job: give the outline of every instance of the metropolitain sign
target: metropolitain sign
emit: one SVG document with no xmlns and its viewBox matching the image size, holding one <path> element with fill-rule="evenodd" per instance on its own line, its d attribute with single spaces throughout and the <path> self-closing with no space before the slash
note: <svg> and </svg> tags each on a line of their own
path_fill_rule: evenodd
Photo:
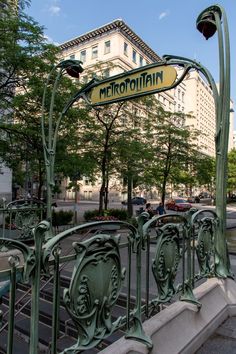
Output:
<svg viewBox="0 0 236 354">
<path fill-rule="evenodd" d="M 102 82 L 97 84 L 91 89 L 90 96 L 91 104 L 95 106 L 98 105 L 103 105 L 133 98 L 151 94 L 168 89 L 173 85 L 176 79 L 177 75 L 175 68 L 167 65 L 157 65 L 153 66 L 148 66 L 121 74 L 102 81 Z"/>
</svg>

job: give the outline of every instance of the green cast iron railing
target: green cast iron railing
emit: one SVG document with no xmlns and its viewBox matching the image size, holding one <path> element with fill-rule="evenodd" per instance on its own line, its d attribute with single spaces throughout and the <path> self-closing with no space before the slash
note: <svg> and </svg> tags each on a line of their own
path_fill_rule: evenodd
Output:
<svg viewBox="0 0 236 354">
<path fill-rule="evenodd" d="M 1 348 L 2 352 L 12 354 L 16 337 L 16 322 L 19 311 L 15 309 L 17 282 L 21 282 L 29 285 L 31 290 L 27 293 L 31 299 L 29 331 L 29 354 L 39 353 L 40 290 L 42 279 L 53 278 L 52 309 L 52 320 L 50 346 L 50 353 L 57 353 L 60 315 L 59 304 L 63 303 L 77 330 L 77 340 L 72 346 L 62 349 L 62 353 L 76 353 L 96 346 L 120 328 L 124 329 L 126 338 L 131 338 L 143 342 L 151 349 L 151 339 L 144 333 L 142 322 L 165 305 L 175 300 L 178 293 L 181 301 L 191 301 L 200 309 L 201 305 L 195 297 L 193 290 L 197 281 L 214 276 L 227 277 L 231 275 L 225 236 L 226 214 L 226 190 L 228 133 L 229 129 L 230 75 L 229 40 L 227 21 L 224 10 L 216 4 L 203 11 L 198 17 L 197 27 L 207 39 L 218 31 L 220 74 L 219 92 L 211 75 L 205 67 L 191 59 L 170 55 L 163 57 L 163 65 L 173 65 L 183 68 L 183 74 L 170 86 L 157 91 L 161 92 L 173 88 L 180 84 L 190 70 L 195 69 L 204 75 L 213 91 L 216 113 L 216 212 L 191 210 L 187 215 L 172 214 L 159 217 L 148 220 L 148 214 L 144 213 L 139 216 L 137 228 L 127 223 L 118 221 L 89 223 L 71 228 L 54 236 L 52 228 L 52 188 L 54 184 L 54 167 L 57 137 L 61 120 L 73 103 L 82 97 L 88 104 L 90 91 L 97 83 L 93 80 L 76 93 L 63 109 L 57 120 L 53 124 L 53 112 L 56 92 L 62 75 L 67 72 L 78 78 L 83 69 L 79 61 L 65 60 L 52 69 L 45 86 L 42 108 L 42 133 L 47 181 L 47 221 L 38 222 L 31 220 L 28 224 L 28 228 L 21 227 L 21 238 L 28 238 L 29 232 L 34 235 L 34 248 L 19 241 L 4 237 L 0 238 L 0 250 L 9 257 L 9 262 L 0 269 L 0 281 L 5 282 L 1 287 L 1 299 L 9 292 L 9 310 L 4 313 L 3 305 L 0 315 L 0 336 L 7 334 L 6 348 Z M 112 314 L 121 293 L 127 294 L 126 314 L 114 319 Z M 49 115 L 45 114 L 45 104 L 46 92 L 52 76 L 58 70 L 53 87 L 50 104 Z M 60 295 L 62 277 L 67 271 L 69 284 L 64 290 L 61 300 Z M 23 227 L 27 224 L 28 215 L 22 222 Z M 122 257 L 124 250 L 127 256 Z M 154 259 L 150 260 L 153 253 Z"/>
<path fill-rule="evenodd" d="M 0 247 L 5 247 L 9 253 L 9 266 L 0 270 L 0 282 L 10 278 L 10 287 L 3 289 L 1 295 L 4 299 L 9 291 L 9 311 L 2 312 L 0 333 L 8 333 L 7 354 L 12 354 L 15 335 L 15 323 L 22 307 L 31 303 L 30 311 L 31 319 L 29 339 L 29 354 L 36 354 L 40 350 L 38 329 L 40 316 L 40 295 L 42 279 L 46 279 L 47 284 L 53 280 L 52 293 L 50 353 L 58 353 L 58 340 L 60 336 L 60 303 L 66 308 L 68 315 L 73 321 L 78 334 L 76 342 L 68 348 L 63 349 L 62 353 L 76 353 L 97 346 L 114 332 L 121 329 L 127 338 L 135 339 L 144 343 L 151 349 L 152 345 L 151 339 L 143 332 L 142 322 L 179 297 L 183 301 L 190 301 L 200 308 L 202 306 L 195 297 L 193 290 L 197 281 L 215 276 L 215 237 L 219 221 L 214 211 L 207 210 L 192 210 L 185 214 L 169 214 L 149 219 L 148 213 L 142 213 L 138 218 L 138 227 L 119 221 L 93 222 L 74 227 L 58 234 L 47 240 L 49 225 L 48 221 L 43 221 L 34 229 L 35 244 L 33 248 L 14 240 L 0 238 Z M 18 281 L 29 285 L 27 301 L 18 300 L 15 307 L 16 291 Z M 113 311 L 121 295 L 127 299 L 125 303 L 126 313 L 115 319 Z M 64 276 L 69 281 L 60 299 L 60 295 Z"/>
<path fill-rule="evenodd" d="M 33 240 L 33 230 L 41 220 L 43 220 L 45 217 L 46 208 L 45 203 L 36 199 L 19 199 L 11 202 L 5 205 L 0 208 L 0 237 L 26 241 L 27 240 Z"/>
</svg>

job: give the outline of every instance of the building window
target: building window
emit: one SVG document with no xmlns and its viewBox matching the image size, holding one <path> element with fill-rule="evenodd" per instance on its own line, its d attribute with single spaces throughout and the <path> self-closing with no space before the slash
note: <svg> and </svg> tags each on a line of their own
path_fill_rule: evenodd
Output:
<svg viewBox="0 0 236 354">
<path fill-rule="evenodd" d="M 73 55 L 70 55 L 70 59 L 73 59 L 71 60 L 75 59 L 75 54 L 71 54 Z"/>
<path fill-rule="evenodd" d="M 84 183 L 86 185 L 91 185 L 91 181 L 90 178 L 86 177 L 85 176 Z"/>
<path fill-rule="evenodd" d="M 128 56 L 128 45 L 125 41 L 124 44 L 124 55 Z"/>
<path fill-rule="evenodd" d="M 184 102 L 184 92 L 182 92 L 182 102 Z"/>
<path fill-rule="evenodd" d="M 110 71 L 108 68 L 104 70 L 103 74 L 103 78 L 108 78 L 110 75 Z"/>
<path fill-rule="evenodd" d="M 135 64 L 136 63 L 137 55 L 137 53 L 134 49 L 133 51 L 132 56 L 132 60 Z"/>
<path fill-rule="evenodd" d="M 180 89 L 178 89 L 178 100 L 180 100 Z"/>
<path fill-rule="evenodd" d="M 140 67 L 143 66 L 143 57 L 141 56 L 140 55 L 139 64 Z"/>
<path fill-rule="evenodd" d="M 83 63 L 87 62 L 86 61 L 86 50 L 82 50 L 80 53 L 80 61 Z"/>
<path fill-rule="evenodd" d="M 110 39 L 108 42 L 107 40 L 104 44 L 104 54 L 106 54 L 110 53 L 111 48 L 110 45 Z"/>
<path fill-rule="evenodd" d="M 98 56 L 98 46 L 97 45 L 93 47 L 92 48 L 92 59 L 96 59 Z"/>
</svg>

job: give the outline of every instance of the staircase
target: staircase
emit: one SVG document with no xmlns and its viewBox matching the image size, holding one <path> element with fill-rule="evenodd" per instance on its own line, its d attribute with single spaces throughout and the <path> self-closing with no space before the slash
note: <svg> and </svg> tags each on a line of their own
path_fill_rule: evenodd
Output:
<svg viewBox="0 0 236 354">
<path fill-rule="evenodd" d="M 29 352 L 30 325 L 31 305 L 31 292 L 30 285 L 26 284 L 18 283 L 17 288 L 15 306 L 15 327 L 13 353 L 16 354 L 25 354 Z M 53 306 L 52 302 L 53 296 L 53 285 L 51 280 L 44 277 L 41 280 L 39 310 L 39 348 L 38 353 L 50 353 L 51 339 L 51 333 Z M 68 288 L 70 279 L 62 275 L 61 278 L 61 289 L 59 315 L 59 329 L 57 347 L 57 352 L 59 353 L 76 343 L 77 339 L 77 331 L 74 323 L 69 316 L 62 301 L 62 296 L 64 288 Z M 3 296 L 1 308 L 3 312 L 3 330 L 0 334 L 0 354 L 7 354 L 7 324 L 9 300 L 8 296 Z M 124 335 L 123 331 L 119 330 L 104 340 L 96 348 L 85 350 L 86 354 L 92 354 L 97 353 Z M 112 316 L 114 320 L 126 314 L 126 297 L 122 294 L 113 309 Z"/>
</svg>

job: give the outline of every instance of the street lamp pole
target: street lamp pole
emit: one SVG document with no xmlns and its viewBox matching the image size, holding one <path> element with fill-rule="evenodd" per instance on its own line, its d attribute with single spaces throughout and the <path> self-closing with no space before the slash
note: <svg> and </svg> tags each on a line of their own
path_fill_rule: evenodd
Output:
<svg viewBox="0 0 236 354">
<path fill-rule="evenodd" d="M 47 203 L 47 219 L 51 225 L 52 217 L 52 193 L 54 185 L 54 171 L 56 148 L 57 138 L 60 124 L 63 117 L 74 102 L 75 101 L 74 97 L 70 99 L 58 116 L 56 120 L 55 118 L 54 109 L 56 93 L 59 85 L 60 80 L 62 76 L 65 72 L 71 77 L 78 78 L 83 69 L 81 66 L 81 62 L 77 60 L 64 60 L 52 68 L 52 69 L 48 76 L 47 80 L 45 84 L 42 102 L 41 125 L 44 156 L 46 172 Z M 46 100 L 47 96 L 48 88 L 50 84 L 54 78 L 54 81 L 52 89 L 49 109 L 49 113 L 46 115 Z"/>
<path fill-rule="evenodd" d="M 224 9 L 218 5 L 214 5 L 201 12 L 197 19 L 197 28 L 204 36 L 207 39 L 213 36 L 217 30 L 218 35 L 219 55 L 219 94 L 213 96 L 216 103 L 216 133 L 215 137 L 216 157 L 216 212 L 219 218 L 219 224 L 217 230 L 217 234 L 215 238 L 215 249 L 216 251 L 215 266 L 216 275 L 226 277 L 231 275 L 226 242 L 226 205 L 227 183 L 227 165 L 228 143 L 229 127 L 230 123 L 229 119 L 230 113 L 230 52 L 229 35 L 227 19 Z"/>
</svg>

